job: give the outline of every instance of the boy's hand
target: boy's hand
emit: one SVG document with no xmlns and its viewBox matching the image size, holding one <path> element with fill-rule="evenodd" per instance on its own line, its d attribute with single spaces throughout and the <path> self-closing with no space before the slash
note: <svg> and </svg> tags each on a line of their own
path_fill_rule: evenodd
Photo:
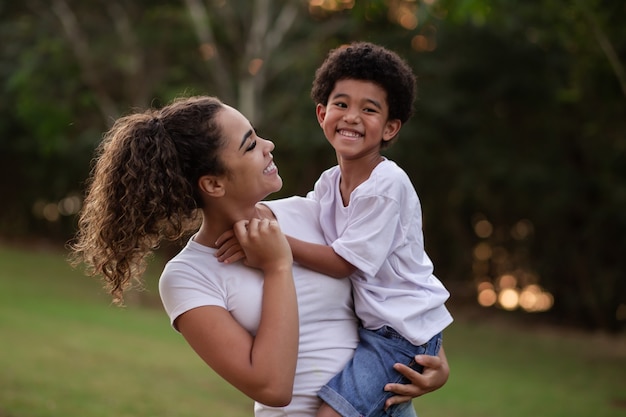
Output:
<svg viewBox="0 0 626 417">
<path fill-rule="evenodd" d="M 245 253 L 235 235 L 233 230 L 229 230 L 220 236 L 215 243 L 218 249 L 215 255 L 219 262 L 229 263 L 233 263 L 245 258 Z"/>
</svg>

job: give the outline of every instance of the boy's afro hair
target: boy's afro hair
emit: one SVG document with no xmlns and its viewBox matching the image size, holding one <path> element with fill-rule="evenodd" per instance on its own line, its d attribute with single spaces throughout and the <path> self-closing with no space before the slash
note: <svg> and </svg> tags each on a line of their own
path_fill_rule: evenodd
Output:
<svg viewBox="0 0 626 417">
<path fill-rule="evenodd" d="M 337 81 L 347 79 L 370 81 L 376 83 L 386 91 L 389 110 L 389 119 L 399 119 L 404 125 L 413 114 L 413 105 L 416 94 L 416 78 L 409 65 L 396 53 L 381 46 L 366 42 L 356 42 L 331 50 L 322 65 L 316 70 L 311 92 L 311 97 L 316 104 L 326 105 L 330 95 Z"/>
</svg>

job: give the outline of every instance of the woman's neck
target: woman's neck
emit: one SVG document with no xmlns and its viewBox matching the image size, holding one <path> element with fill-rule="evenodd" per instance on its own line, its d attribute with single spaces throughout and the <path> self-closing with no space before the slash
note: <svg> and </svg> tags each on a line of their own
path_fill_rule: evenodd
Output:
<svg viewBox="0 0 626 417">
<path fill-rule="evenodd" d="M 240 209 L 232 209 L 216 210 L 207 209 L 203 210 L 203 220 L 200 228 L 194 238 L 194 241 L 208 247 L 215 248 L 217 247 L 215 243 L 220 236 L 231 229 L 236 222 L 240 220 L 247 220 L 253 218 L 274 218 L 273 213 L 263 204 L 257 203 L 256 205 L 244 210 Z"/>
</svg>

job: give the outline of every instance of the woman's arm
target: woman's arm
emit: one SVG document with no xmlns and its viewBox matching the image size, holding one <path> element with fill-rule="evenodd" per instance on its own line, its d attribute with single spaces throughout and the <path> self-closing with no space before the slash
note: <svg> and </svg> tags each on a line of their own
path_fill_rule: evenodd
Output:
<svg viewBox="0 0 626 417">
<path fill-rule="evenodd" d="M 390 383 L 385 386 L 385 391 L 389 391 L 398 394 L 386 400 L 385 409 L 392 405 L 409 401 L 415 398 L 441 388 L 447 382 L 450 372 L 449 365 L 443 347 L 441 347 L 438 356 L 421 355 L 417 355 L 415 359 L 420 364 L 424 366 L 424 370 L 421 374 L 407 366 L 399 363 L 394 366 L 395 369 L 410 380 L 412 384 L 402 384 Z"/>
<path fill-rule="evenodd" d="M 187 311 L 177 318 L 175 325 L 198 355 L 213 369 L 235 387 L 254 400 L 270 406 L 285 406 L 291 401 L 298 349 L 299 334 L 297 300 L 292 274 L 292 260 L 289 246 L 275 221 L 253 219 L 248 222 L 242 222 L 235 225 L 235 233 L 246 255 L 246 264 L 261 269 L 264 274 L 264 283 L 260 322 L 256 335 L 252 336 L 225 309 L 215 306 L 204 306 Z"/>
</svg>

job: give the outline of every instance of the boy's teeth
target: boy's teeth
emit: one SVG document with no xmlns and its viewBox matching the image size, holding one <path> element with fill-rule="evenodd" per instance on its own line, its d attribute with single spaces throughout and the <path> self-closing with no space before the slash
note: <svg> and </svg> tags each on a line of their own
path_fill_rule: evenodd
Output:
<svg viewBox="0 0 626 417">
<path fill-rule="evenodd" d="M 345 136 L 356 137 L 362 136 L 359 133 L 350 131 L 341 130 L 340 133 L 341 134 Z"/>
</svg>

